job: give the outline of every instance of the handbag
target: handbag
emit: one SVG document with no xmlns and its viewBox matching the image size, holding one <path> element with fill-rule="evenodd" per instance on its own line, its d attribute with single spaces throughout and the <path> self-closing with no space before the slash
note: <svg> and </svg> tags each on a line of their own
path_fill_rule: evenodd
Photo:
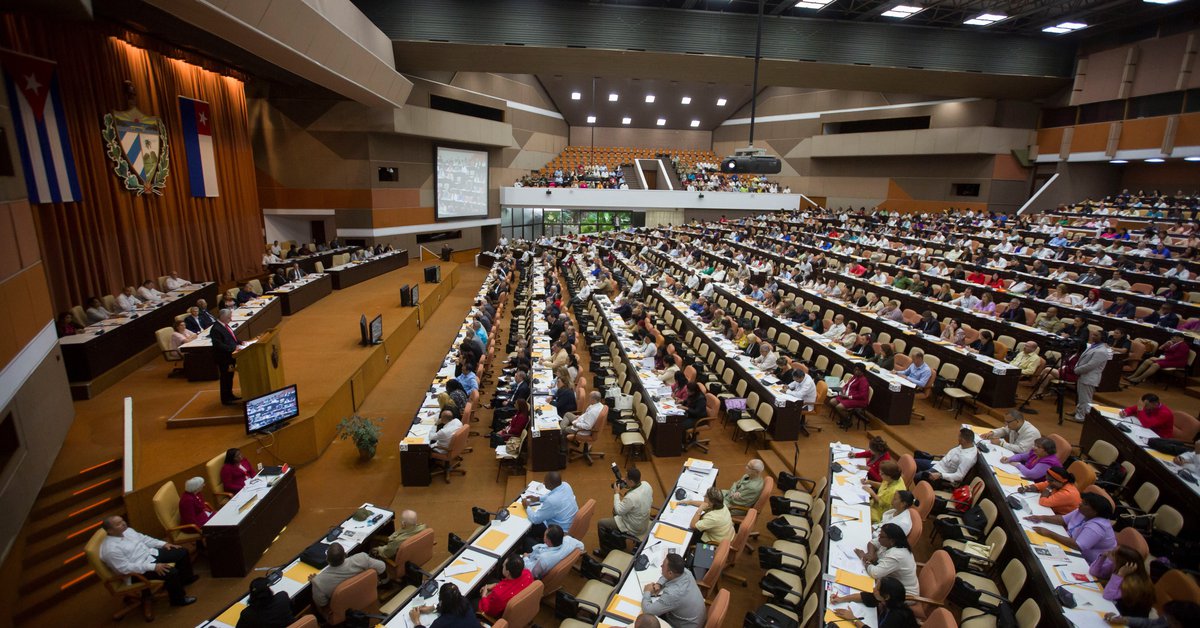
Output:
<svg viewBox="0 0 1200 628">
<path fill-rule="evenodd" d="M 306 548 L 300 555 L 300 560 L 308 565 L 318 569 L 323 569 L 327 564 L 327 550 L 331 544 L 321 541 L 317 541 Z"/>
<path fill-rule="evenodd" d="M 520 452 L 522 443 L 520 438 L 515 436 L 507 439 L 505 443 L 505 450 L 507 455 L 514 457 L 518 456 Z"/>
</svg>

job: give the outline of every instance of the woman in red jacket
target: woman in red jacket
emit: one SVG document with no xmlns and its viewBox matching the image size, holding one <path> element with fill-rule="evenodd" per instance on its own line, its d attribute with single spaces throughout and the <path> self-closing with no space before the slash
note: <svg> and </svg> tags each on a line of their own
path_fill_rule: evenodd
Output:
<svg viewBox="0 0 1200 628">
<path fill-rule="evenodd" d="M 194 477 L 185 482 L 185 493 L 180 497 L 179 506 L 180 521 L 184 526 L 189 524 L 201 527 L 211 518 L 215 511 L 211 505 L 206 502 L 201 494 L 200 494 L 206 482 L 200 477 Z"/>
<path fill-rule="evenodd" d="M 254 477 L 255 471 L 249 461 L 245 459 L 237 448 L 231 448 L 227 451 L 225 462 L 220 471 L 220 477 L 225 492 L 234 495 L 242 489 L 247 479 Z"/>
<path fill-rule="evenodd" d="M 850 422 L 850 414 L 852 410 L 866 407 L 869 403 L 870 385 L 866 375 L 866 370 L 863 363 L 857 363 L 853 366 L 851 379 L 845 384 L 840 392 L 832 401 L 834 411 L 838 416 L 838 423 Z"/>
<path fill-rule="evenodd" d="M 529 407 L 528 402 L 524 399 L 517 399 L 514 405 L 515 409 L 515 413 L 510 420 L 507 426 L 502 430 L 494 434 L 492 438 L 492 446 L 495 447 L 505 444 L 509 438 L 518 437 L 522 434 L 528 425 L 529 417 Z"/>
<path fill-rule="evenodd" d="M 1181 368 L 1186 366 L 1189 358 L 1189 347 L 1183 334 L 1177 333 L 1159 348 L 1160 357 L 1145 359 L 1127 379 L 1130 384 L 1139 384 L 1150 377 L 1163 368 Z"/>
</svg>

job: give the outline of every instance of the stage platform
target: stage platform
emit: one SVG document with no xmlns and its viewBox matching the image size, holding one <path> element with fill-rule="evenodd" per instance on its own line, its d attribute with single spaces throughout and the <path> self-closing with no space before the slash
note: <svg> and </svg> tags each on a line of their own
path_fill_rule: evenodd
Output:
<svg viewBox="0 0 1200 628">
<path fill-rule="evenodd" d="M 413 264 L 332 294 L 281 322 L 282 358 L 286 382 L 297 384 L 301 414 L 272 435 L 247 437 L 242 422 L 219 424 L 242 410 L 220 405 L 216 382 L 189 383 L 180 378 L 166 378 L 166 364 L 154 361 L 120 380 L 95 398 L 76 404 L 80 415 L 100 412 L 112 418 L 105 420 L 105 449 L 117 448 L 113 453 L 119 455 L 122 398 L 132 396 L 134 421 L 133 492 L 125 497 L 130 516 L 144 525 L 156 521 L 150 500 L 161 483 L 172 479 L 179 487 L 190 477 L 203 476 L 206 459 L 230 447 L 242 447 L 253 461 L 301 466 L 316 460 L 334 439 L 337 423 L 357 410 L 400 352 L 408 345 L 458 282 L 458 263 L 438 262 L 443 267 L 441 284 L 423 284 L 423 264 Z M 372 346 L 360 345 L 359 320 L 364 313 L 370 321 L 377 313 L 383 315 L 384 343 Z M 421 306 L 400 308 L 399 289 L 402 284 L 420 284 Z M 186 429 L 168 429 L 169 418 L 206 418 L 215 423 Z M 152 528 L 144 531 L 153 535 L 161 532 Z"/>
</svg>

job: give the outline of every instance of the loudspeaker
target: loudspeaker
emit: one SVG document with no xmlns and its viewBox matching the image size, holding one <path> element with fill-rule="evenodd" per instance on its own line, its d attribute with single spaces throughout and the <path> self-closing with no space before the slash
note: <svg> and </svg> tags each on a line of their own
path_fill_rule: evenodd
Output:
<svg viewBox="0 0 1200 628">
<path fill-rule="evenodd" d="M 424 270 L 424 281 L 427 283 L 440 283 L 440 271 L 441 267 L 437 265 L 427 266 Z"/>
<path fill-rule="evenodd" d="M 400 289 L 400 298 L 402 307 L 413 307 L 414 305 L 412 295 L 412 287 L 405 283 Z"/>
</svg>

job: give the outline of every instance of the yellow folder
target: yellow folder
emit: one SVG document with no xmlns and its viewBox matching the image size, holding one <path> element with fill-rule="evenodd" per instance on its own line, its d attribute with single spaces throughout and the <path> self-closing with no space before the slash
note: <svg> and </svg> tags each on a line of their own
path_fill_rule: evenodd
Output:
<svg viewBox="0 0 1200 628">
<path fill-rule="evenodd" d="M 1072 549 L 1052 538 L 1042 535 L 1031 530 L 1025 530 L 1026 534 L 1031 544 L 1038 545 L 1056 545 L 1060 547 L 1065 551 L 1076 551 Z"/>
<path fill-rule="evenodd" d="M 223 623 L 230 626 L 236 626 L 240 618 L 241 612 L 248 606 L 240 602 L 236 602 L 222 613 L 218 617 L 216 621 Z"/>
<path fill-rule="evenodd" d="M 1151 456 L 1161 460 L 1168 461 L 1172 461 L 1174 458 L 1174 456 L 1152 449 L 1146 448 L 1146 452 L 1150 454 Z"/>
<path fill-rule="evenodd" d="M 320 569 L 311 566 L 301 561 L 284 571 L 283 575 L 292 580 L 301 583 L 307 583 L 309 576 L 320 572 Z"/>
<path fill-rule="evenodd" d="M 657 538 L 676 544 L 680 544 L 684 543 L 687 537 L 687 531 L 669 526 L 665 525 L 658 525 L 653 535 Z"/>
<path fill-rule="evenodd" d="M 834 580 L 838 583 L 863 592 L 869 592 L 873 591 L 875 582 L 873 578 L 864 574 L 858 574 L 842 569 L 838 569 Z"/>
<path fill-rule="evenodd" d="M 488 550 L 496 550 L 510 535 L 496 529 L 492 529 L 481 536 L 476 543 L 477 546 Z"/>
<path fill-rule="evenodd" d="M 523 503 L 518 501 L 510 505 L 506 510 L 511 514 L 523 518 L 528 518 L 527 510 Z"/>
</svg>

